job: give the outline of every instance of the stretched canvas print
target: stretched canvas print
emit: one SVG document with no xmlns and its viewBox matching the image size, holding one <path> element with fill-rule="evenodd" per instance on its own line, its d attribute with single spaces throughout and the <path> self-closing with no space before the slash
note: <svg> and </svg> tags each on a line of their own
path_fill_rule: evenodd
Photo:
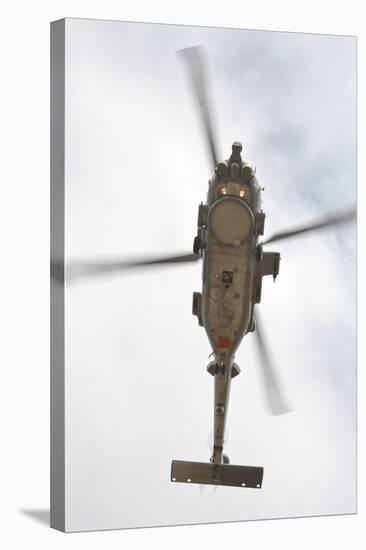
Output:
<svg viewBox="0 0 366 550">
<path fill-rule="evenodd" d="M 51 526 L 66 531 L 78 531 L 356 513 L 356 37 L 77 19 L 64 19 L 51 24 Z"/>
</svg>

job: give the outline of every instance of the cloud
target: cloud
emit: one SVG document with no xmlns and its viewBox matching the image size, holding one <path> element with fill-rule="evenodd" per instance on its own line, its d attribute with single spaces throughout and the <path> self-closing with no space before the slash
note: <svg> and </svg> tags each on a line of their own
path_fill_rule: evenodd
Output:
<svg viewBox="0 0 366 550">
<path fill-rule="evenodd" d="M 75 530 L 353 512 L 355 503 L 355 229 L 350 227 L 272 246 L 282 254 L 281 271 L 276 283 L 265 280 L 260 308 L 276 365 L 295 413 L 279 419 L 266 416 L 252 335 L 245 339 L 236 357 L 243 373 L 233 383 L 228 422 L 230 431 L 228 450 L 233 463 L 266 466 L 262 491 L 242 491 L 229 488 L 200 493 L 185 485 L 169 483 L 170 459 L 208 460 L 206 438 L 212 424 L 213 396 L 212 379 L 205 371 L 210 349 L 204 331 L 191 315 L 191 292 L 200 289 L 201 277 L 199 265 L 122 275 L 70 287 L 67 292 L 67 364 L 66 368 L 68 525 Z M 198 203 L 204 199 L 211 170 L 184 68 L 174 52 L 182 47 L 203 44 L 209 63 L 210 90 L 222 157 L 228 157 L 233 140 L 243 140 L 246 158 L 255 166 L 262 185 L 267 234 L 355 203 L 355 42 L 352 38 L 251 31 L 68 20 L 66 168 L 66 252 L 68 258 L 142 255 L 190 250 L 195 230 Z"/>
</svg>

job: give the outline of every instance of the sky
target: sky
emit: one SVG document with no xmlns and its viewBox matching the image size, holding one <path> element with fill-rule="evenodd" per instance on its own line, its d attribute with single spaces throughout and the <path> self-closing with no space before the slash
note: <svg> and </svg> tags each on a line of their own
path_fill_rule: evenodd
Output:
<svg viewBox="0 0 366 550">
<path fill-rule="evenodd" d="M 265 467 L 262 490 L 204 487 L 170 483 L 170 460 L 209 461 L 213 414 L 213 379 L 206 372 L 210 347 L 204 331 L 191 314 L 192 292 L 201 290 L 200 264 L 166 267 L 77 282 L 66 288 L 66 530 L 81 530 L 303 516 L 355 512 L 356 502 L 356 291 L 355 226 L 349 226 L 270 245 L 266 249 L 281 252 L 281 268 L 275 284 L 269 277 L 263 281 L 262 303 L 258 306 L 274 361 L 292 412 L 279 418 L 268 415 L 253 335 L 247 335 L 235 357 L 243 372 L 232 383 L 226 449 L 232 463 Z M 220 158 L 228 158 L 233 140 L 243 142 L 243 158 L 255 168 L 262 187 L 267 236 L 274 232 L 356 204 L 356 40 L 350 37 L 68 19 L 66 26 L 66 203 L 65 222 L 66 260 L 117 258 L 190 252 L 196 229 L 198 203 L 205 200 L 211 165 L 185 68 L 176 51 L 184 47 L 203 45 L 208 67 L 209 87 Z"/>
</svg>

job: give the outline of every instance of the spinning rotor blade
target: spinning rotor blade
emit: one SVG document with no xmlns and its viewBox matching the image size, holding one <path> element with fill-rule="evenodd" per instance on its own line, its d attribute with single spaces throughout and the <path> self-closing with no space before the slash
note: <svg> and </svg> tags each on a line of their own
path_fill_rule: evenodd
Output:
<svg viewBox="0 0 366 550">
<path fill-rule="evenodd" d="M 65 267 L 65 280 L 72 281 L 78 278 L 96 276 L 129 269 L 171 264 L 191 262 L 194 262 L 202 258 L 199 254 L 186 254 L 182 255 L 168 257 L 148 258 L 137 260 L 126 261 L 76 262 L 72 262 Z M 55 262 L 51 262 L 51 275 L 54 279 L 63 280 L 63 268 L 61 263 Z"/>
<path fill-rule="evenodd" d="M 215 142 L 212 121 L 212 114 L 210 111 L 207 89 L 207 81 L 205 73 L 205 67 L 202 56 L 202 48 L 198 47 L 190 47 L 179 51 L 183 56 L 187 63 L 192 83 L 193 91 L 197 101 L 203 124 L 214 169 L 216 168 L 218 162 L 217 157 L 217 145 Z"/>
<path fill-rule="evenodd" d="M 354 209 L 344 213 L 332 216 L 321 220 L 315 221 L 313 223 L 301 226 L 296 227 L 289 230 L 276 233 L 262 243 L 262 244 L 266 244 L 277 241 L 292 237 L 300 234 L 322 229 L 344 223 L 352 221 L 356 218 L 356 209 Z"/>
<path fill-rule="evenodd" d="M 264 338 L 258 313 L 258 312 L 255 313 L 256 325 L 255 333 L 260 357 L 260 363 L 262 368 L 262 372 L 265 385 L 266 394 L 268 405 L 273 415 L 278 415 L 290 412 L 291 410 L 287 405 L 281 391 L 280 385 L 273 366 L 270 360 L 267 346 Z"/>
</svg>

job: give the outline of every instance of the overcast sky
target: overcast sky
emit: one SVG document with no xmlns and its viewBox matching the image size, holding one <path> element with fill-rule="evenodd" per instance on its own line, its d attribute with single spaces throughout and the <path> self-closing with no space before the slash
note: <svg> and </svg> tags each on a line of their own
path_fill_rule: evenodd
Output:
<svg viewBox="0 0 366 550">
<path fill-rule="evenodd" d="M 265 467 L 262 490 L 189 486 L 170 482 L 171 459 L 209 461 L 208 441 L 213 419 L 213 380 L 205 371 L 210 350 L 206 334 L 191 314 L 191 292 L 201 290 L 200 265 L 169 267 L 77 283 L 68 288 L 66 300 L 66 396 L 67 530 L 101 529 L 355 512 L 355 394 L 356 384 L 355 227 L 347 227 L 268 246 L 268 250 L 281 251 L 281 269 L 275 284 L 266 277 L 259 307 L 274 360 L 293 412 L 283 417 L 270 417 L 266 408 L 252 334 L 245 338 L 235 358 L 243 371 L 233 382 L 228 419 L 227 451 L 233 463 Z M 205 199 L 211 167 L 185 68 L 175 51 L 198 44 L 205 48 L 220 157 L 228 158 L 233 140 L 243 141 L 244 159 L 257 169 L 257 176 L 264 188 L 263 208 L 266 213 L 266 234 L 356 204 L 356 75 L 356 39 L 345 37 L 68 19 L 66 29 L 66 259 L 117 257 L 190 251 L 195 233 L 198 204 Z"/>
</svg>

